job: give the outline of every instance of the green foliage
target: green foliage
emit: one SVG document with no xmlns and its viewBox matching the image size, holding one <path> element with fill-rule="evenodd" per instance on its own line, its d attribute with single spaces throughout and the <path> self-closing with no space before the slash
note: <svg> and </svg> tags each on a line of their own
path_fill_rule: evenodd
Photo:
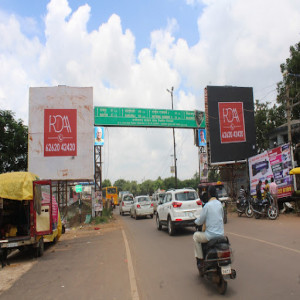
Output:
<svg viewBox="0 0 300 300">
<path fill-rule="evenodd" d="M 15 120 L 13 112 L 6 110 L 0 110 L 0 173 L 15 171 L 26 171 L 27 169 L 28 128 L 24 125 L 22 120 Z"/>
<path fill-rule="evenodd" d="M 94 221 L 95 224 L 106 223 L 108 223 L 109 219 L 107 216 L 98 216 L 96 217 L 95 217 L 93 221 Z"/>
<path fill-rule="evenodd" d="M 103 188 L 112 186 L 111 181 L 109 179 L 105 179 L 104 181 L 103 179 L 102 186 Z"/>
<path fill-rule="evenodd" d="M 208 173 L 208 181 L 211 182 L 216 182 L 220 180 L 220 175 L 218 169 L 210 169 Z"/>
<path fill-rule="evenodd" d="M 103 216 L 98 216 L 93 219 L 93 220 L 95 224 L 104 223 L 108 223 L 109 221 L 112 217 L 112 211 L 111 209 L 103 208 L 102 215 Z"/>
<path fill-rule="evenodd" d="M 283 117 L 285 114 L 283 105 L 278 106 L 274 104 L 271 108 L 269 102 L 264 103 L 260 103 L 258 99 L 255 102 L 255 113 L 256 135 L 256 145 L 259 153 L 263 152 L 269 148 L 269 135 L 270 131 L 281 125 L 285 122 L 285 118 Z"/>
<path fill-rule="evenodd" d="M 277 102 L 281 104 L 286 110 L 286 101 L 288 96 L 292 103 L 296 103 L 300 101 L 300 42 L 295 45 L 290 47 L 290 57 L 286 59 L 286 62 L 280 65 L 281 72 L 283 75 L 283 79 L 277 85 L 277 91 L 278 95 L 277 98 Z M 292 119 L 300 119 L 300 105 L 296 105 L 292 110 Z"/>
</svg>

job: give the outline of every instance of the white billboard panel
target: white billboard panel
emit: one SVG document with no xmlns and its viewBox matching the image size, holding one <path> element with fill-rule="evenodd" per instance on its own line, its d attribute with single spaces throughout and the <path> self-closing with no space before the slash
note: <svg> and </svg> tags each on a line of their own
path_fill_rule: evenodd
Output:
<svg viewBox="0 0 300 300">
<path fill-rule="evenodd" d="M 38 175 L 41 179 L 64 180 L 76 180 L 81 179 L 94 180 L 94 121 L 93 98 L 93 87 L 77 87 L 59 86 L 57 87 L 32 87 L 29 91 L 29 121 L 28 162 L 28 170 Z"/>
</svg>

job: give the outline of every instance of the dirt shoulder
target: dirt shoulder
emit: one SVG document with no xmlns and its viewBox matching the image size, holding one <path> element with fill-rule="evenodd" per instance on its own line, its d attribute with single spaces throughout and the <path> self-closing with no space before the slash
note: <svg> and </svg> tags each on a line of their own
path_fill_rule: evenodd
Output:
<svg viewBox="0 0 300 300">
<path fill-rule="evenodd" d="M 0 265 L 0 296 L 5 291 L 11 288 L 16 281 L 25 273 L 29 271 L 37 262 L 38 264 L 38 259 L 32 257 L 32 255 L 29 251 L 21 253 L 18 249 L 9 255 L 9 259 L 10 265 L 6 266 L 2 269 Z M 82 224 L 65 230 L 67 231 L 62 235 L 58 242 L 60 243 L 66 240 L 70 240 L 82 237 L 94 235 L 103 235 L 108 232 L 116 230 L 120 230 L 122 227 L 122 221 L 118 218 L 114 217 L 109 223 L 97 224 Z M 45 254 L 49 251 L 55 251 L 55 245 L 45 245 Z"/>
</svg>

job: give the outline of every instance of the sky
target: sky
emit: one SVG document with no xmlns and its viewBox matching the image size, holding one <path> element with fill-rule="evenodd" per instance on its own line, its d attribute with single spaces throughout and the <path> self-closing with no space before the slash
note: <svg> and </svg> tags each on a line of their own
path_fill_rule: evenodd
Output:
<svg viewBox="0 0 300 300">
<path fill-rule="evenodd" d="M 204 88 L 208 85 L 228 85 L 246 87 L 253 87 L 254 99 L 276 103 L 276 85 L 282 78 L 279 66 L 290 56 L 289 48 L 300 41 L 300 0 L 147 0 L 0 0 L 0 108 L 12 110 L 17 118 L 28 124 L 29 88 L 63 85 L 83 87 L 93 87 L 94 106 L 138 107 L 143 108 L 171 109 L 171 97 L 167 90 L 174 86 L 174 110 L 204 110 Z M 113 182 L 118 179 L 135 180 L 140 183 L 144 180 L 171 177 L 170 168 L 173 163 L 173 137 L 171 129 L 130 128 L 106 128 L 103 152 L 103 179 L 109 179 Z M 198 150 L 194 143 L 193 130 L 175 129 L 178 178 L 182 180 L 192 178 L 198 170 Z"/>
</svg>

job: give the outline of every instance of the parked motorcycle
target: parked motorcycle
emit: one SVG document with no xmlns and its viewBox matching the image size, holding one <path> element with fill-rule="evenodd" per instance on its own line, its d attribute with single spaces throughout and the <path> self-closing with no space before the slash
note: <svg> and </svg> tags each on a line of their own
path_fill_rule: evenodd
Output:
<svg viewBox="0 0 300 300">
<path fill-rule="evenodd" d="M 245 212 L 245 215 L 249 218 L 253 217 L 254 211 L 253 213 L 252 200 L 251 196 L 247 196 L 245 197 L 239 196 L 236 202 L 237 212 L 239 217 L 241 217 Z"/>
<path fill-rule="evenodd" d="M 258 219 L 261 217 L 269 216 L 268 217 L 269 219 L 274 220 L 278 217 L 278 210 L 274 203 L 274 200 L 271 194 L 269 193 L 267 193 L 265 198 L 261 200 L 256 198 L 254 200 L 252 205 L 255 218 Z"/>
<path fill-rule="evenodd" d="M 226 279 L 236 279 L 236 270 L 231 268 L 232 258 L 232 253 L 229 242 L 228 237 L 219 237 L 221 238 L 212 239 L 207 243 L 203 243 L 202 246 L 204 259 L 203 264 L 200 268 L 198 267 L 199 272 L 200 276 L 205 278 L 212 282 L 217 284 L 217 287 L 220 294 L 225 294 L 227 287 L 227 283 Z"/>
</svg>

